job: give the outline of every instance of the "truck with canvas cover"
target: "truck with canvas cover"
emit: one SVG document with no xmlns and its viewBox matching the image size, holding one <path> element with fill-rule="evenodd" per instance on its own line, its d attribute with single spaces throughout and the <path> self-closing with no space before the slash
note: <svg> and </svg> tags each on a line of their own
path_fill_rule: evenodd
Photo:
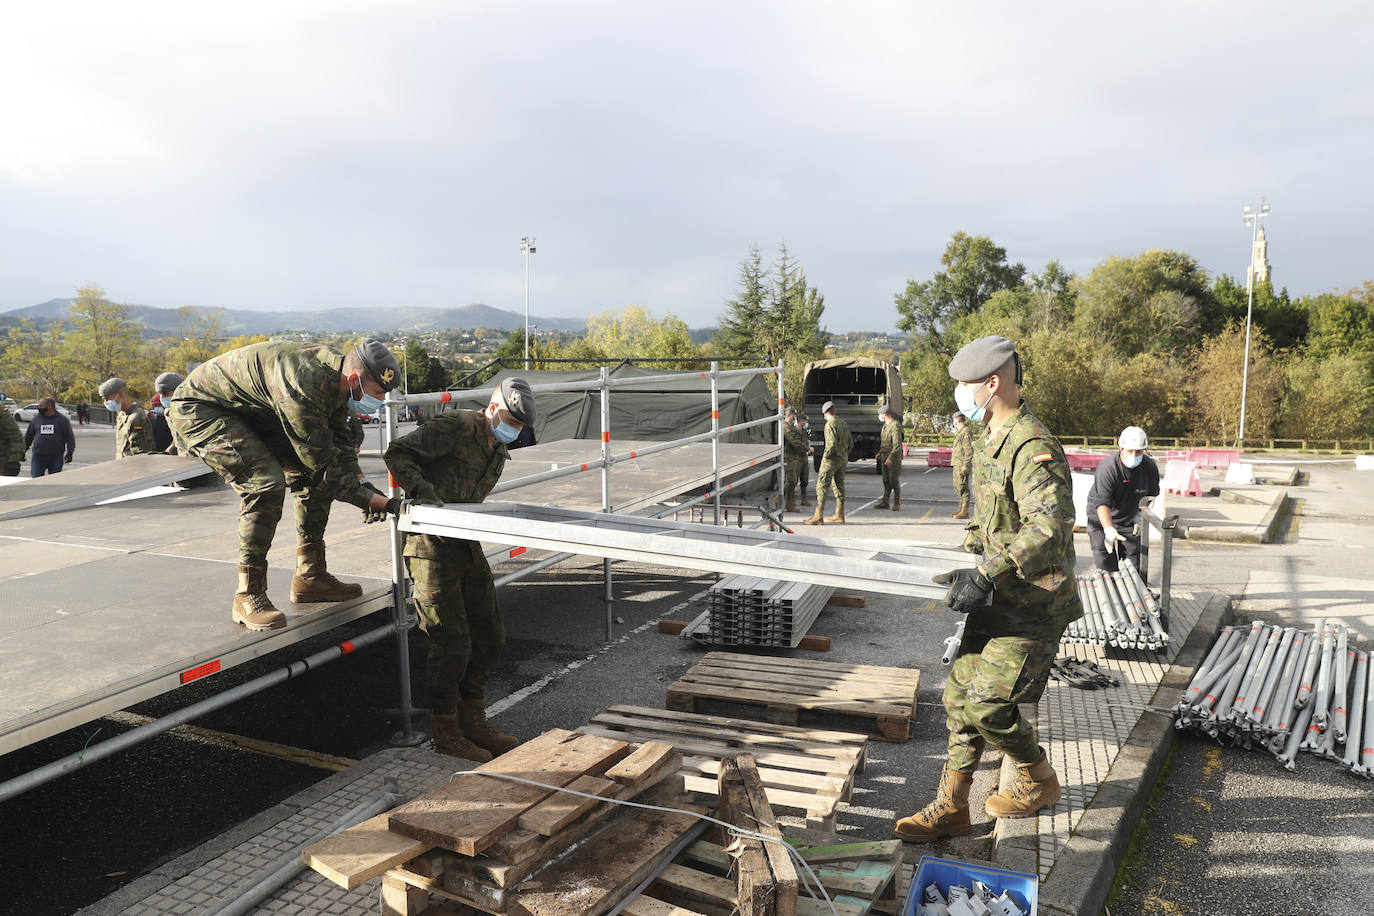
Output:
<svg viewBox="0 0 1374 916">
<path fill-rule="evenodd" d="M 850 461 L 876 457 L 881 435 L 881 422 L 876 413 L 881 404 L 890 404 L 899 423 L 902 418 L 903 395 L 898 367 L 888 362 L 862 358 L 836 358 L 810 362 L 803 369 L 803 412 L 810 418 L 814 466 L 819 469 L 823 447 L 824 425 L 821 409 L 826 400 L 833 402 L 836 415 L 846 421 L 854 441 Z"/>
</svg>

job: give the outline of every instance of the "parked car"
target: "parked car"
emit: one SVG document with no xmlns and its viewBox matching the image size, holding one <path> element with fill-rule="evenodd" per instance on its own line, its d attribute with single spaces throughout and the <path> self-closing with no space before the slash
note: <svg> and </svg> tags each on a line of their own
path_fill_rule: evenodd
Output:
<svg viewBox="0 0 1374 916">
<path fill-rule="evenodd" d="M 25 423 L 29 422 L 32 418 L 38 414 L 38 405 L 36 401 L 13 411 L 16 421 Z M 71 410 L 59 404 L 55 409 L 70 420 L 76 420 L 75 413 Z"/>
</svg>

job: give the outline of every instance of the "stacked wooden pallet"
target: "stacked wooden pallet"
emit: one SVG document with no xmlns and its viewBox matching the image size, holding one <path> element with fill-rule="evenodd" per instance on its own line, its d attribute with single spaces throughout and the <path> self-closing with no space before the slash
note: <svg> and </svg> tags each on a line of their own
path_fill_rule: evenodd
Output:
<svg viewBox="0 0 1374 916">
<path fill-rule="evenodd" d="M 720 762 L 725 757 L 742 752 L 753 753 L 769 802 L 774 809 L 804 814 L 809 828 L 834 831 L 836 808 L 850 799 L 855 774 L 864 769 L 868 737 L 852 733 L 781 725 L 750 720 L 616 704 L 597 716 L 579 732 L 627 741 L 648 741 L 669 743 L 681 753 L 684 786 L 704 804 L 715 806 Z"/>
<path fill-rule="evenodd" d="M 700 700 L 766 707 L 769 722 L 797 725 L 801 710 L 871 720 L 881 740 L 908 741 L 919 688 L 919 671 L 912 669 L 833 663 L 821 661 L 720 652 L 710 652 L 667 689 L 667 708 L 694 713 Z"/>
<path fill-rule="evenodd" d="M 304 850 L 306 864 L 349 889 L 382 874 L 384 912 L 412 916 L 430 907 L 436 898 L 510 916 L 564 916 L 603 913 L 626 898 L 696 835 L 702 822 L 692 813 L 676 814 L 612 805 L 599 798 L 634 799 L 668 807 L 682 807 L 681 756 L 664 742 L 642 744 L 554 729 L 428 794 Z M 589 798 L 498 777 L 503 775 L 580 792 Z"/>
</svg>

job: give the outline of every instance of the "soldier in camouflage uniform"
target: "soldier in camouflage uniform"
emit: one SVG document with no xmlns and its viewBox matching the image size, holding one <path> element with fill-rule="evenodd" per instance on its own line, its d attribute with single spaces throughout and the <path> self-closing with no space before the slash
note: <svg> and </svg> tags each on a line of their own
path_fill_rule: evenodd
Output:
<svg viewBox="0 0 1374 916">
<path fill-rule="evenodd" d="M 884 405 L 879 408 L 878 415 L 883 424 L 878 452 L 876 458 L 883 480 L 884 493 L 882 498 L 874 507 L 878 509 L 889 509 L 889 493 L 892 499 L 890 508 L 894 511 L 900 511 L 900 477 L 903 459 L 902 446 L 903 435 L 901 425 L 897 420 L 893 409 L 888 405 Z"/>
<path fill-rule="evenodd" d="M 0 404 L 0 474 L 12 477 L 19 476 L 25 452 L 24 436 L 19 430 L 17 422 L 6 406 Z"/>
<path fill-rule="evenodd" d="M 798 424 L 797 413 L 794 407 L 787 407 L 783 426 L 784 444 L 784 474 L 783 489 L 785 500 L 784 511 L 798 511 L 794 495 L 802 487 L 802 471 L 809 454 L 810 446 Z"/>
<path fill-rule="evenodd" d="M 974 420 L 986 419 L 988 435 L 973 457 L 973 517 L 968 524 L 965 549 L 981 556 L 977 566 L 938 575 L 934 581 L 951 586 L 946 600 L 954 611 L 969 613 L 959 654 L 948 677 L 943 697 L 949 734 L 947 757 L 936 800 L 914 815 L 897 821 L 895 835 L 919 843 L 969 833 L 968 794 L 984 745 L 991 743 L 1015 764 L 1015 779 L 987 800 L 986 811 L 992 817 L 1028 817 L 1059 800 L 1061 787 L 1031 724 L 1022 717 L 1017 704 L 1036 703 L 1046 684 L 1062 632 L 1081 612 L 1074 571 L 1072 484 L 1068 465 L 1058 440 L 1031 414 L 1019 396 L 1020 362 L 1009 339 L 985 336 L 963 347 L 949 365 L 961 411 Z"/>
<path fill-rule="evenodd" d="M 412 580 L 421 626 L 431 642 L 427 665 L 436 751 L 482 762 L 516 747 L 517 738 L 497 732 L 486 722 L 484 690 L 487 679 L 504 646 L 504 631 L 489 565 L 477 541 L 422 534 L 407 534 L 402 552 Z M 486 411 L 456 410 L 441 414 L 389 446 L 384 457 L 391 474 L 409 497 L 422 505 L 482 502 L 497 482 L 509 456 L 507 447 L 535 418 L 535 402 L 528 384 L 521 378 L 507 378 L 494 390 Z"/>
<path fill-rule="evenodd" d="M 254 630 L 285 627 L 285 617 L 266 596 L 267 555 L 282 513 L 286 488 L 293 490 L 299 547 L 290 598 L 297 603 L 340 601 L 360 596 L 361 586 L 341 582 L 327 571 L 324 538 L 332 499 L 348 502 L 372 514 L 395 512 L 401 500 L 391 500 L 366 481 L 359 468 L 346 413 L 350 408 L 371 412 L 400 380 L 399 364 L 383 344 L 368 338 L 343 357 L 326 347 L 290 342 L 256 343 L 225 353 L 197 366 L 176 390 L 166 413 L 178 453 L 199 456 L 240 495 L 238 588 L 232 604 L 232 619 Z"/>
<path fill-rule="evenodd" d="M 99 386 L 98 391 L 106 407 L 114 415 L 116 430 L 116 459 L 154 452 L 151 424 L 146 411 L 135 402 L 128 392 L 126 384 L 121 378 L 111 377 Z"/>
<path fill-rule="evenodd" d="M 954 486 L 960 501 L 960 506 L 950 517 L 956 519 L 969 519 L 969 477 L 972 465 L 973 453 L 972 431 L 963 413 L 956 413 L 954 417 L 955 429 L 955 439 L 952 451 L 952 463 Z"/>
<path fill-rule="evenodd" d="M 819 525 L 827 521 L 834 523 L 845 523 L 845 474 L 853 441 L 845 421 L 837 416 L 834 411 L 833 402 L 827 401 L 822 405 L 822 413 L 827 421 L 824 434 L 824 450 L 817 480 L 817 503 L 813 516 L 805 520 L 804 525 Z M 822 518 L 828 493 L 832 488 L 837 502 L 835 514 L 828 518 Z"/>
</svg>

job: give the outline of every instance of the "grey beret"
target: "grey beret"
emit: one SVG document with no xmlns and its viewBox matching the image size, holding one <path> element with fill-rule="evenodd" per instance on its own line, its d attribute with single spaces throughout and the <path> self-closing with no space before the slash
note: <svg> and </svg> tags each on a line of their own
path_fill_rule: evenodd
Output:
<svg viewBox="0 0 1374 916">
<path fill-rule="evenodd" d="M 400 385 L 401 380 L 399 364 L 386 345 L 373 338 L 366 338 L 360 342 L 356 349 L 369 375 L 387 392 Z"/>
<path fill-rule="evenodd" d="M 884 404 L 879 407 L 877 412 L 879 417 L 885 416 L 894 417 L 895 419 L 895 413 L 889 405 Z"/>
<path fill-rule="evenodd" d="M 98 391 L 101 398 L 107 398 L 117 392 L 127 388 L 125 381 L 117 377 L 111 377 L 99 386 Z"/>
<path fill-rule="evenodd" d="M 832 411 L 834 406 L 833 401 L 829 401 L 824 402 L 821 408 L 822 415 Z"/>
<path fill-rule="evenodd" d="M 1007 338 L 993 335 L 980 338 L 968 343 L 959 350 L 949 364 L 948 371 L 951 378 L 963 382 L 981 381 L 1000 370 L 1016 353 L 1014 344 Z"/>
<path fill-rule="evenodd" d="M 168 393 L 173 391 L 184 381 L 183 377 L 176 373 L 168 371 L 161 374 L 155 379 L 154 387 L 157 392 L 162 393 Z"/>
<path fill-rule="evenodd" d="M 519 421 L 526 426 L 534 423 L 536 415 L 535 400 L 529 384 L 523 378 L 511 377 L 502 381 L 500 385 L 500 394 L 507 410 Z"/>
<path fill-rule="evenodd" d="M 784 414 L 786 416 L 794 416 L 798 414 L 794 406 L 790 406 L 786 406 Z"/>
</svg>

